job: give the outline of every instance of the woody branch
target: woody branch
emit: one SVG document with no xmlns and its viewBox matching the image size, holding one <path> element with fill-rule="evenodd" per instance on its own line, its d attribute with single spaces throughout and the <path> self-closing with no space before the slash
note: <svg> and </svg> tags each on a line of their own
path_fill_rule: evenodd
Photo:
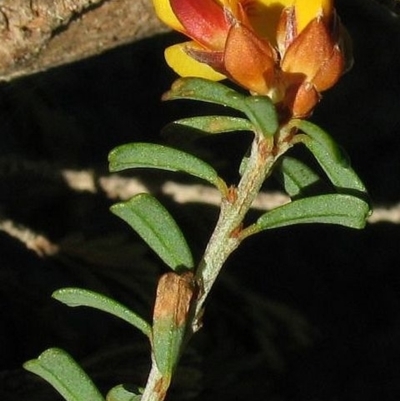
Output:
<svg viewBox="0 0 400 401">
<path fill-rule="evenodd" d="M 0 81 L 9 81 L 15 78 L 46 70 L 50 68 L 99 54 L 109 49 L 145 38 L 166 30 L 158 21 L 152 7 L 151 0 L 1 0 L 0 5 Z"/>
</svg>

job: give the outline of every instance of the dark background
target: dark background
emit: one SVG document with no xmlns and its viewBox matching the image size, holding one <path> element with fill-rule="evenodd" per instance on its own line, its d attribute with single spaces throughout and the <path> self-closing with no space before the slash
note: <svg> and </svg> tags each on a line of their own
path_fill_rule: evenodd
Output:
<svg viewBox="0 0 400 401">
<path fill-rule="evenodd" d="M 104 55 L 0 86 L 0 216 L 44 234 L 60 246 L 60 252 L 53 257 L 41 258 L 4 232 L 0 234 L 0 397 L 3 401 L 32 400 L 58 400 L 58 395 L 45 383 L 21 369 L 22 363 L 52 346 L 62 347 L 79 360 L 104 392 L 123 381 L 143 385 L 149 366 L 149 349 L 143 337 L 125 324 L 97 311 L 67 308 L 50 298 L 52 291 L 63 286 L 79 286 L 110 294 L 150 320 L 156 279 L 165 269 L 155 255 L 121 222 L 107 210 L 112 203 L 101 191 L 95 194 L 70 190 L 60 173 L 62 169 L 91 169 L 99 176 L 107 173 L 107 154 L 114 146 L 131 141 L 165 142 L 158 132 L 166 123 L 176 118 L 216 109 L 197 104 L 161 103 L 159 98 L 175 77 L 165 66 L 162 54 L 165 46 L 179 39 L 171 33 L 111 51 Z M 184 356 L 169 400 L 290 400 L 297 401 L 398 400 L 400 396 L 400 229 L 398 225 L 380 223 L 359 231 L 330 226 L 299 226 L 267 232 L 245 242 L 229 261 L 208 303 L 203 330 L 196 336 Z M 349 154 L 353 165 L 367 186 L 374 204 L 382 206 L 398 203 L 400 196 L 400 18 L 388 9 L 395 3 L 389 2 L 384 6 L 370 0 L 341 0 L 336 6 L 353 39 L 355 65 L 336 87 L 326 93 L 311 119 L 333 135 Z M 200 255 L 215 221 L 217 209 L 198 204 L 176 205 L 167 197 L 163 200 L 182 227 L 196 256 Z M 194 150 L 211 161 L 226 178 L 235 179 L 235 166 L 249 141 L 245 135 L 230 135 L 196 142 Z M 158 173 L 133 172 L 155 187 L 167 177 Z"/>
</svg>

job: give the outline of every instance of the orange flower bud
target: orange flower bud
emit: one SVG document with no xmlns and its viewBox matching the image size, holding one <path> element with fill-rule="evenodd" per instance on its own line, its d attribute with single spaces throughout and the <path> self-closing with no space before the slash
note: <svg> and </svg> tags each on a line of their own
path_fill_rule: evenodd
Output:
<svg viewBox="0 0 400 401">
<path fill-rule="evenodd" d="M 275 52 L 271 45 L 266 41 L 261 39 L 252 31 L 239 23 L 233 26 L 230 31 L 226 42 L 224 56 L 224 65 L 227 75 L 235 81 L 250 90 L 259 94 L 267 94 L 270 89 L 274 78 L 276 58 Z"/>
<path fill-rule="evenodd" d="M 218 80 L 226 77 L 252 92 L 261 95 L 266 95 L 286 109 L 285 113 L 295 117 L 308 115 L 320 99 L 320 92 L 331 88 L 351 64 L 349 38 L 335 13 L 332 0 L 153 0 L 156 10 L 163 12 L 162 19 L 191 38 L 193 41 L 166 49 L 167 61 L 172 68 L 183 76 L 195 76 Z"/>
<path fill-rule="evenodd" d="M 308 116 L 319 101 L 321 97 L 313 84 L 308 82 L 303 82 L 299 85 L 295 84 L 288 88 L 285 98 L 284 103 L 285 108 L 291 111 L 291 115 L 297 118 L 303 118 Z"/>
<path fill-rule="evenodd" d="M 343 71 L 344 67 L 344 62 L 343 57 L 338 46 L 333 40 L 332 36 L 329 34 L 328 29 L 320 17 L 311 21 L 301 33 L 291 44 L 287 49 L 281 64 L 282 70 L 287 73 L 299 74 L 303 74 L 306 81 L 314 83 L 318 91 L 322 91 L 327 89 L 337 82 Z"/>
</svg>

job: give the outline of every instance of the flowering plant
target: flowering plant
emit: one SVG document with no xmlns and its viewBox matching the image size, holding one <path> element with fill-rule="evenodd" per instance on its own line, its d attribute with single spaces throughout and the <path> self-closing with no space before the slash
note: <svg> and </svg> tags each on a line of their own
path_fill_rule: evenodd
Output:
<svg viewBox="0 0 400 401">
<path fill-rule="evenodd" d="M 193 76 L 216 80 L 227 77 L 253 93 L 270 97 L 274 103 L 294 117 L 308 116 L 320 98 L 320 92 L 327 90 L 334 85 L 350 63 L 348 55 L 349 39 L 333 7 L 332 1 L 315 1 L 299 0 L 295 1 L 247 0 L 207 0 L 203 1 L 189 0 L 154 0 L 155 8 L 160 18 L 168 25 L 191 38 L 193 40 L 167 48 L 165 54 L 168 63 L 180 76 Z"/>
<path fill-rule="evenodd" d="M 154 196 L 140 193 L 128 201 L 113 205 L 112 211 L 128 223 L 158 255 L 171 270 L 158 280 L 152 325 L 121 304 L 100 294 L 77 288 L 65 288 L 54 292 L 54 298 L 71 306 L 89 306 L 114 314 L 137 328 L 150 340 L 152 366 L 146 385 L 136 392 L 122 385 L 113 388 L 107 395 L 107 401 L 160 401 L 165 398 L 178 362 L 188 340 L 201 327 L 205 301 L 227 258 L 247 237 L 265 230 L 302 223 L 322 223 L 337 224 L 353 228 L 363 228 L 370 210 L 365 188 L 336 143 L 326 132 L 306 120 L 321 98 L 320 93 L 332 87 L 351 64 L 349 39 L 330 0 L 153 0 L 157 15 L 169 26 L 189 37 L 191 41 L 169 47 L 165 53 L 168 64 L 181 76 L 163 96 L 163 100 L 190 99 L 222 105 L 239 112 L 240 116 L 196 116 L 175 121 L 169 128 L 195 129 L 205 134 L 221 134 L 238 131 L 250 131 L 254 137 L 249 152 L 242 157 L 239 183 L 226 183 L 213 166 L 190 154 L 162 145 L 142 143 L 131 143 L 116 148 L 109 155 L 111 172 L 142 167 L 184 172 L 216 187 L 222 197 L 219 218 L 202 257 L 196 262 L 180 229 L 168 212 Z M 104 401 L 103 397 L 91 381 L 71 357 L 59 349 L 49 349 L 36 359 L 26 363 L 25 367 L 47 379 L 69 401 Z M 268 211 L 246 226 L 244 220 L 263 184 L 273 171 L 279 171 L 283 189 L 292 201 Z M 302 143 L 313 155 L 321 168 L 318 173 L 298 159 L 286 155 L 287 150 Z M 326 192 L 315 194 L 312 190 L 322 179 L 330 185 Z M 227 78 L 242 88 L 240 92 L 217 82 Z"/>
</svg>

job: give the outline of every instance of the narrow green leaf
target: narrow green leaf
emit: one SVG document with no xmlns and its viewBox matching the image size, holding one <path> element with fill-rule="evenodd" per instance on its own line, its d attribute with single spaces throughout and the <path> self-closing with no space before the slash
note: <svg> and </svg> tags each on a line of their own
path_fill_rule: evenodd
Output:
<svg viewBox="0 0 400 401">
<path fill-rule="evenodd" d="M 297 224 L 312 223 L 319 223 L 336 224 L 359 229 L 365 226 L 367 217 L 369 212 L 369 207 L 367 203 L 357 197 L 341 194 L 329 194 L 324 195 L 300 199 L 284 205 L 270 211 L 262 215 L 255 224 L 258 231 Z"/>
<path fill-rule="evenodd" d="M 178 127 L 186 127 L 201 131 L 205 133 L 214 134 L 236 131 L 254 131 L 254 127 L 252 123 L 246 119 L 237 117 L 223 116 L 202 116 L 200 117 L 196 117 L 181 119 L 167 125 L 163 130 L 163 132 L 175 129 Z"/>
<path fill-rule="evenodd" d="M 190 99 L 213 103 L 233 108 L 246 114 L 250 120 L 264 135 L 271 136 L 278 130 L 278 120 L 274 105 L 268 97 L 264 96 L 245 96 L 219 83 L 200 78 L 191 78 L 181 78 L 176 81 L 170 90 L 164 94 L 163 100 Z"/>
<path fill-rule="evenodd" d="M 250 120 L 258 129 L 264 136 L 273 136 L 279 128 L 279 124 L 277 115 L 275 107 L 271 100 L 266 96 L 250 96 L 245 98 L 245 107 L 246 105 L 245 113 Z"/>
<path fill-rule="evenodd" d="M 187 77 L 189 78 L 181 78 L 175 81 L 170 90 L 163 95 L 163 100 L 190 99 L 217 104 L 230 107 L 238 110 L 243 111 L 243 103 L 245 96 L 231 89 L 220 83 L 201 78 Z"/>
<path fill-rule="evenodd" d="M 52 294 L 52 297 L 61 302 L 71 307 L 75 307 L 84 306 L 94 308 L 111 314 L 127 322 L 137 328 L 148 337 L 151 338 L 151 325 L 124 305 L 116 301 L 101 294 L 81 288 L 63 288 L 56 291 Z"/>
<path fill-rule="evenodd" d="M 105 401 L 97 388 L 79 365 L 71 356 L 61 349 L 55 348 L 51 348 L 42 353 L 38 358 L 28 361 L 24 365 L 25 369 L 38 375 L 44 379 L 49 383 L 68 401 Z"/>
<path fill-rule="evenodd" d="M 324 131 L 315 125 L 309 122 L 300 120 L 294 120 L 292 124 L 302 130 L 307 136 L 301 140 L 303 144 L 311 151 L 333 184 L 340 193 L 347 193 L 362 197 L 366 200 L 368 197 L 366 189 L 364 185 L 358 176 L 351 167 L 348 159 L 343 153 L 333 139 Z"/>
<path fill-rule="evenodd" d="M 148 194 L 138 194 L 128 201 L 116 204 L 111 207 L 111 211 L 129 224 L 172 270 L 176 270 L 193 268 L 194 264 L 190 250 L 184 237 L 181 231 L 172 217 L 168 212 L 155 198 Z"/>
<path fill-rule="evenodd" d="M 295 119 L 290 122 L 290 126 L 291 125 L 298 128 L 305 133 L 325 149 L 325 151 L 329 156 L 332 159 L 337 163 L 343 166 L 349 166 L 349 161 L 347 157 L 329 134 L 316 125 L 306 120 L 300 120 Z"/>
<path fill-rule="evenodd" d="M 110 390 L 106 397 L 106 401 L 140 401 L 142 396 L 142 395 L 138 388 L 132 389 L 129 386 L 125 385 L 118 385 Z"/>
<path fill-rule="evenodd" d="M 320 182 L 320 177 L 310 168 L 302 162 L 292 157 L 284 156 L 281 160 L 279 167 L 279 170 L 282 176 L 281 179 L 283 183 L 285 190 L 291 198 L 294 198 L 304 196 L 305 192 L 316 185 Z"/>
<path fill-rule="evenodd" d="M 194 156 L 182 151 L 168 147 L 156 144 L 144 143 L 130 143 L 118 147 L 112 150 L 109 155 L 109 168 L 111 172 L 119 171 L 132 168 L 153 168 L 171 171 L 181 171 L 209 182 L 222 191 L 226 191 L 226 185 L 214 169 L 208 164 Z"/>
</svg>

